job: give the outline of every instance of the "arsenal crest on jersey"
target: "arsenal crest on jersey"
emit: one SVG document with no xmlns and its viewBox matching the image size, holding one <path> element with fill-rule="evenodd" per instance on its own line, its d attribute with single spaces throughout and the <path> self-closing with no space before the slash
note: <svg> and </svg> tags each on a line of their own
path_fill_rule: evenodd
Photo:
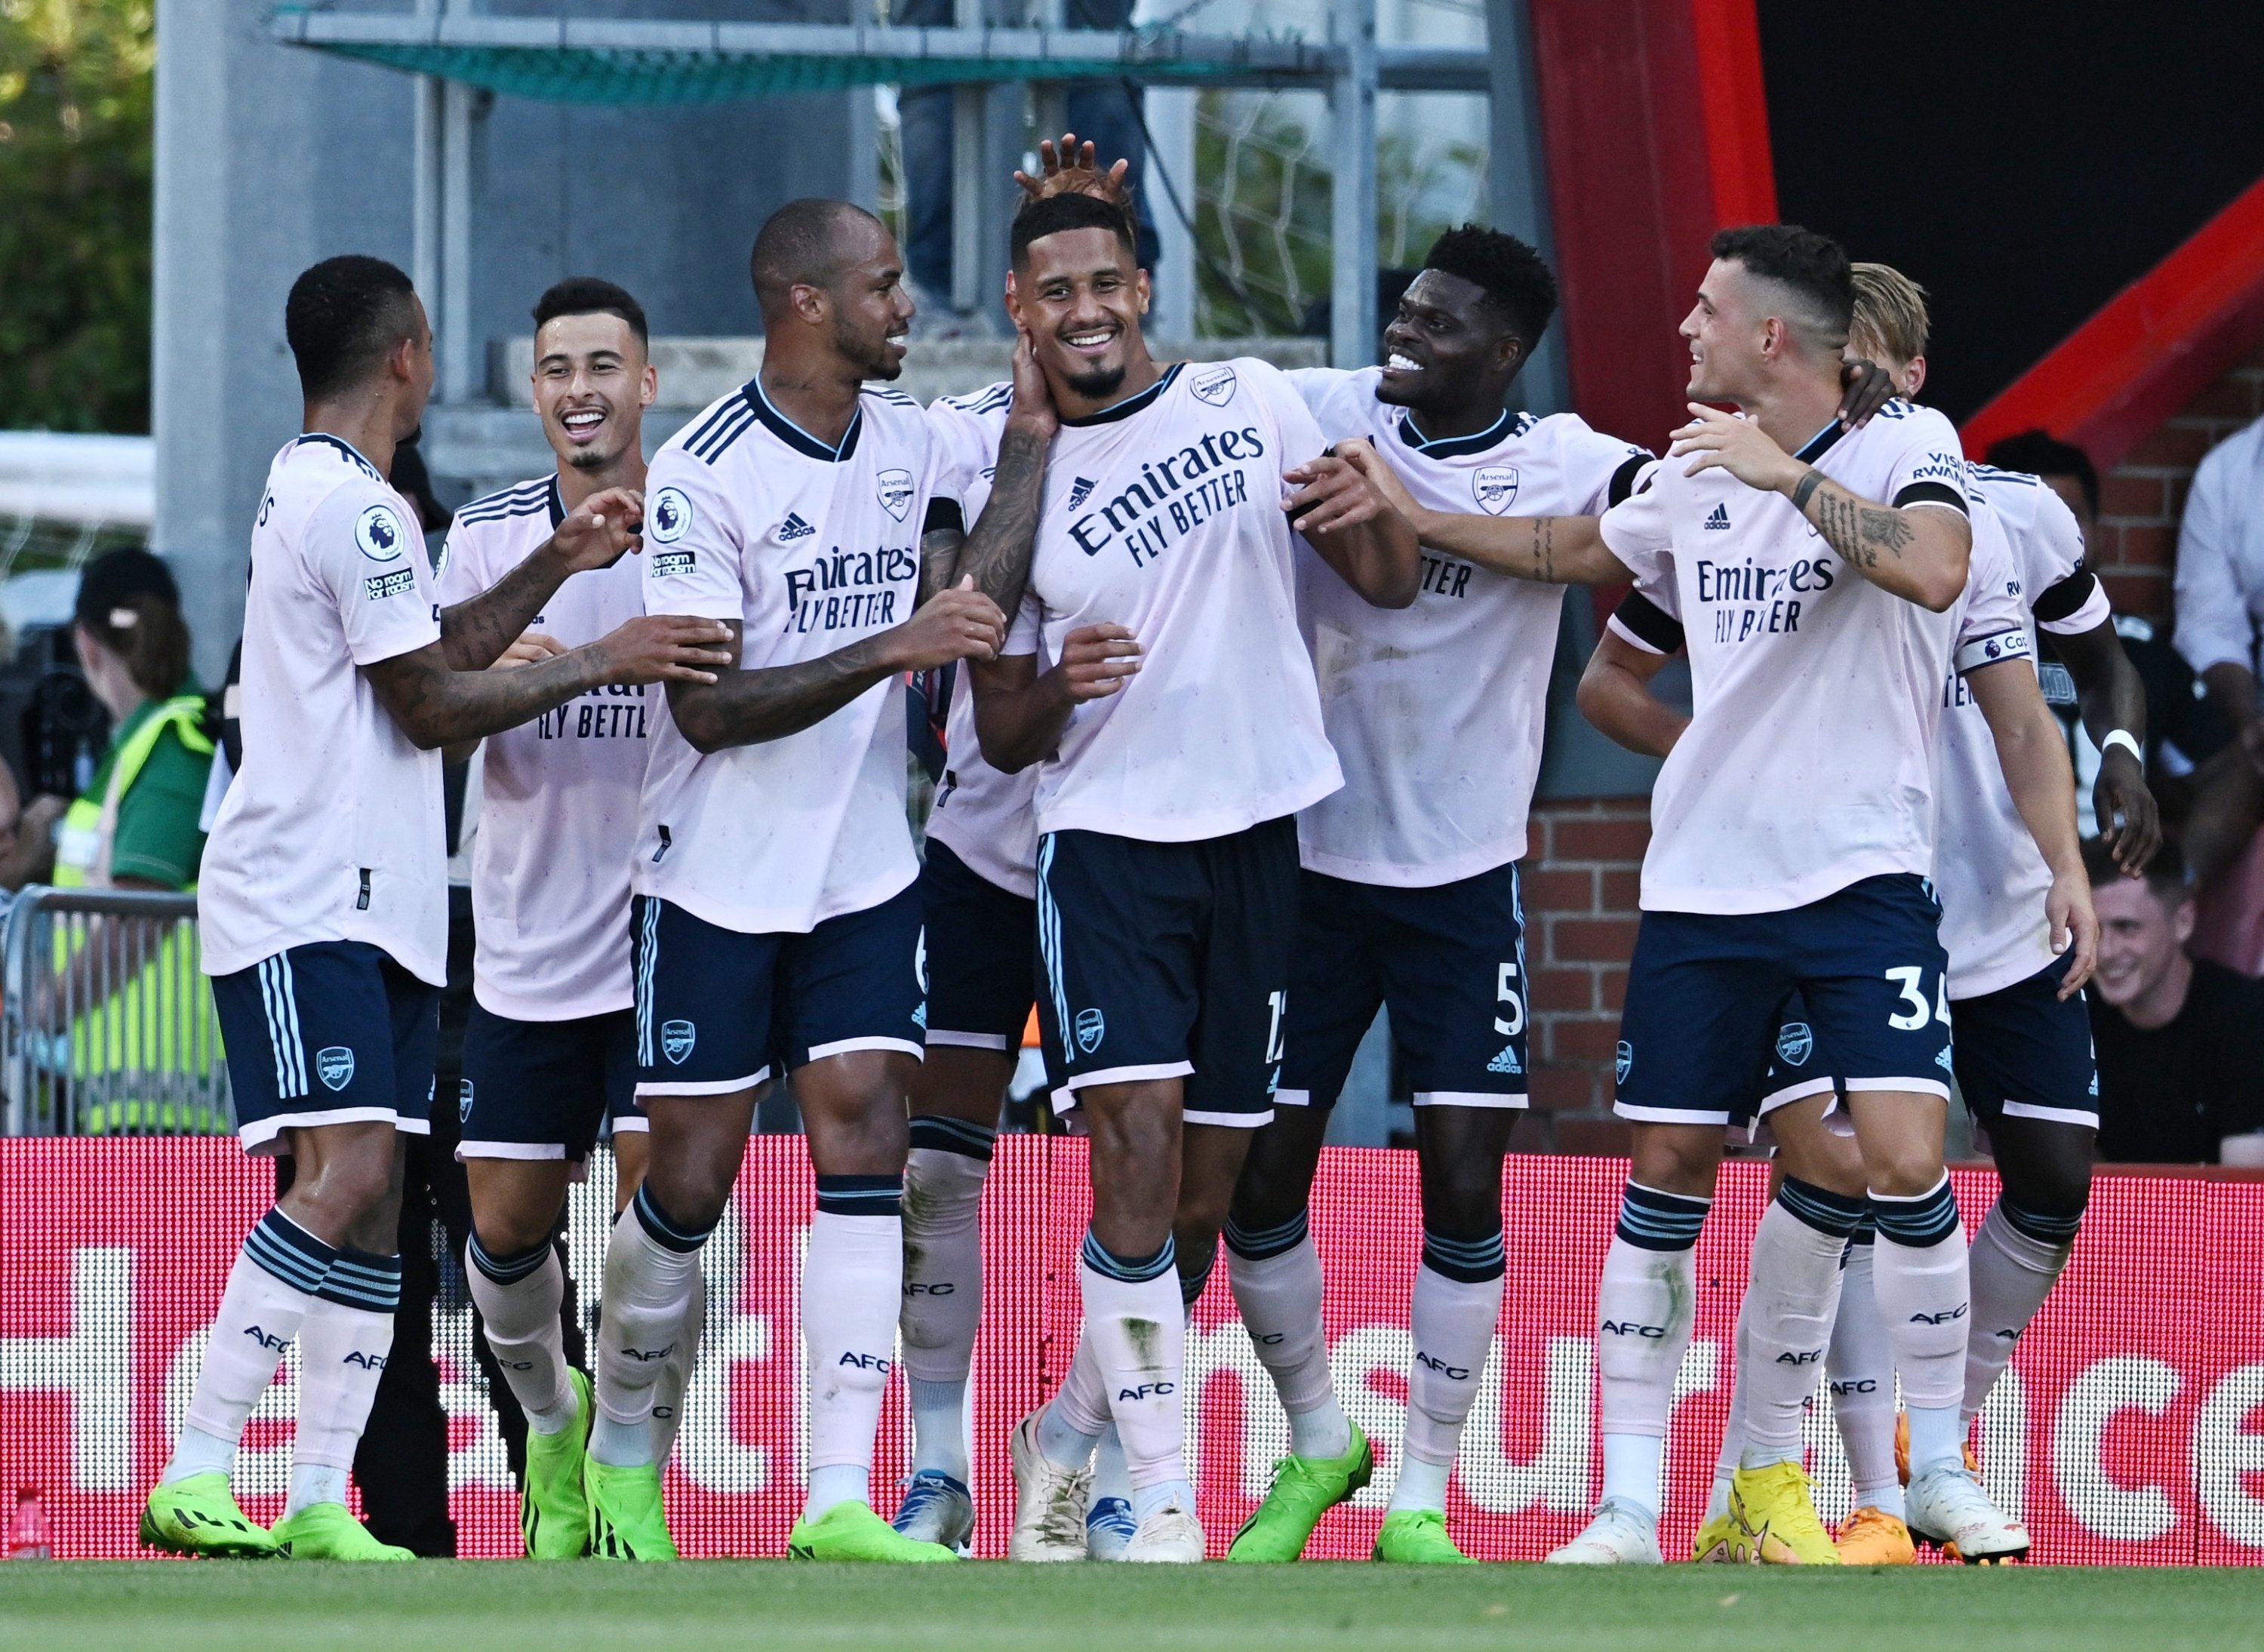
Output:
<svg viewBox="0 0 2264 1652">
<path fill-rule="evenodd" d="M 1514 467 L 1488 467 L 1478 469 L 1473 475 L 1472 487 L 1477 504 L 1485 512 L 1498 516 L 1506 513 L 1516 498 L 1520 485 L 1520 473 Z"/>
<path fill-rule="evenodd" d="M 1238 380 L 1232 366 L 1222 365 L 1200 371 L 1190 382 L 1190 392 L 1198 399 L 1214 407 L 1223 407 L 1233 396 Z"/>
<path fill-rule="evenodd" d="M 876 494 L 879 502 L 893 518 L 900 522 L 904 520 L 916 491 L 912 474 L 905 468 L 889 468 L 878 473 L 876 478 Z"/>
</svg>

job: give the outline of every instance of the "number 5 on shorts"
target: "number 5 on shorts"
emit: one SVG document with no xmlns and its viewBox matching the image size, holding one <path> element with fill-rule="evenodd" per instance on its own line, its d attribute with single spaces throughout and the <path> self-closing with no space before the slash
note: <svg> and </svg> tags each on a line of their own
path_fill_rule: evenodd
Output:
<svg viewBox="0 0 2264 1652">
<path fill-rule="evenodd" d="M 1890 1016 L 1889 1025 L 1897 1030 L 1913 1031 L 1925 1027 L 1929 1018 L 1929 1008 L 1922 987 L 1924 969 L 1916 966 L 1886 969 L 1885 977 L 1899 985 L 1902 1003 L 1911 1007 L 1907 1012 Z M 1937 1001 L 1930 1014 L 1946 1025 L 1952 1022 L 1946 994 L 1946 975 L 1941 982 Z"/>
<path fill-rule="evenodd" d="M 1496 1032 L 1503 1036 L 1514 1036 L 1523 1029 L 1526 1018 L 1524 1008 L 1518 984 L 1519 967 L 1515 961 L 1503 961 L 1498 967 L 1498 1002 L 1508 1005 L 1508 1018 L 1495 1018 L 1493 1025 Z"/>
</svg>

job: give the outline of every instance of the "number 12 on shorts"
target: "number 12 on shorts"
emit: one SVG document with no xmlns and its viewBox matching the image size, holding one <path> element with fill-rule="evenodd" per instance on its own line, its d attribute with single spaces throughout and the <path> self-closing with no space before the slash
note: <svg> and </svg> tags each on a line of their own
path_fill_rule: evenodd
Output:
<svg viewBox="0 0 2264 1652">
<path fill-rule="evenodd" d="M 1277 1067 L 1284 1059 L 1285 1050 L 1284 1025 L 1286 1008 L 1286 991 L 1278 989 L 1269 993 L 1268 997 L 1270 1020 L 1265 1063 Z"/>
<path fill-rule="evenodd" d="M 1930 1017 L 1946 1025 L 1951 1025 L 1951 1015 L 1947 996 L 1946 974 L 1939 982 L 1937 1000 L 1930 1011 L 1922 986 L 1924 972 L 1920 967 L 1902 967 L 1886 969 L 1884 977 L 1900 986 L 1901 1002 L 1910 1007 L 1906 1011 L 1890 1015 L 1888 1024 L 1896 1030 L 1914 1031 L 1925 1027 Z"/>
</svg>

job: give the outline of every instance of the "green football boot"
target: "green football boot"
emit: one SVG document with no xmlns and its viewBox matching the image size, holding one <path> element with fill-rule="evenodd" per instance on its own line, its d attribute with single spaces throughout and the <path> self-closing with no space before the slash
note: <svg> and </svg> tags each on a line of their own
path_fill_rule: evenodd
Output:
<svg viewBox="0 0 2264 1652">
<path fill-rule="evenodd" d="M 138 1538 L 142 1546 L 185 1555 L 235 1558 L 272 1558 L 279 1553 L 275 1539 L 245 1515 L 235 1500 L 228 1474 L 214 1472 L 188 1477 L 152 1488 L 140 1518 Z"/>
<path fill-rule="evenodd" d="M 662 1495 L 660 1469 L 656 1466 L 611 1466 L 584 1455 L 584 1489 L 589 1513 L 590 1553 L 602 1559 L 634 1561 L 673 1561 L 679 1557 L 668 1529 Z"/>
<path fill-rule="evenodd" d="M 591 1379 L 579 1369 L 569 1371 L 575 1400 L 575 1417 L 567 1428 L 548 1435 L 529 1429 L 519 1516 L 526 1555 L 537 1560 L 570 1560 L 590 1554 L 591 1512 L 583 1477 L 586 1443 L 594 1412 Z"/>
<path fill-rule="evenodd" d="M 1388 1512 L 1379 1530 L 1371 1557 L 1377 1561 L 1426 1564 L 1472 1565 L 1478 1563 L 1460 1551 L 1448 1533 L 1443 1512 L 1432 1510 L 1404 1510 Z"/>
<path fill-rule="evenodd" d="M 915 1540 L 901 1534 L 863 1501 L 851 1500 L 834 1504 L 816 1519 L 798 1519 L 789 1533 L 788 1557 L 798 1561 L 908 1562 L 914 1563 L 956 1562 L 956 1552 L 940 1544 Z"/>
<path fill-rule="evenodd" d="M 1288 1454 L 1278 1461 L 1266 1497 L 1236 1533 L 1226 1558 L 1232 1562 L 1286 1562 L 1298 1560 L 1318 1522 L 1330 1508 L 1350 1498 L 1370 1482 L 1374 1461 L 1370 1442 L 1357 1424 L 1352 1424 L 1350 1446 L 1343 1454 L 1330 1459 Z"/>
<path fill-rule="evenodd" d="M 279 1554 L 294 1561 L 330 1561 L 350 1562 L 403 1562 L 417 1559 L 410 1550 L 379 1541 L 340 1502 L 312 1503 L 279 1521 L 272 1532 Z"/>
</svg>

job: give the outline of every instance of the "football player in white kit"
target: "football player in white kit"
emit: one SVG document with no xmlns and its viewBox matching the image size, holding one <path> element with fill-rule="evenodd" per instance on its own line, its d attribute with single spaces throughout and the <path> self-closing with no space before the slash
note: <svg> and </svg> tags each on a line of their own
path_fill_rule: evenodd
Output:
<svg viewBox="0 0 2264 1652">
<path fill-rule="evenodd" d="M 568 1366 L 559 1319 L 566 1280 L 555 1243 L 570 1180 L 577 1179 L 609 1119 L 624 1185 L 642 1175 L 644 1119 L 635 1109 L 628 880 L 654 694 L 636 685 L 599 689 L 486 742 L 472 889 L 478 940 L 458 1104 L 474 1224 L 465 1268 L 488 1341 L 529 1422 L 520 1526 L 530 1558 L 571 1558 L 587 1553 L 590 1530 L 582 1469 L 592 1407 L 587 1375 Z M 614 489 L 642 497 L 642 417 L 657 392 L 642 308 L 614 283 L 578 276 L 554 285 L 536 303 L 532 400 L 556 460 L 551 473 L 472 502 L 456 514 L 439 582 L 443 598 L 479 592 L 522 559 L 588 497 Z M 627 559 L 562 586 L 497 668 L 548 658 L 642 612 L 642 564 Z M 696 1301 L 665 1378 L 667 1413 L 676 1412 L 700 1317 Z"/>
<path fill-rule="evenodd" d="M 410 504 L 386 482 L 396 445 L 417 428 L 432 384 L 431 331 L 407 276 L 383 260 L 348 256 L 314 265 L 293 284 L 284 321 L 304 391 L 303 431 L 275 459 L 253 533 L 242 679 L 245 759 L 217 818 L 199 890 L 203 968 L 213 976 L 242 1141 L 250 1151 L 293 1156 L 295 1182 L 248 1235 L 232 1270 L 174 1453 L 142 1514 L 142 1541 L 181 1553 L 352 1560 L 410 1559 L 373 1538 L 346 1509 L 346 1477 L 388 1351 L 399 1295 L 400 1135 L 427 1130 L 445 949 L 446 876 L 439 748 L 500 732 L 608 684 L 713 679 L 725 631 L 708 619 L 637 617 L 595 641 L 515 671 L 486 670 L 574 572 L 606 568 L 636 543 L 636 499 L 615 491 L 587 499 L 484 593 L 442 609 Z M 301 1346 L 298 1424 L 288 1507 L 272 1533 L 249 1521 L 233 1498 L 228 1474 L 244 1424 L 294 1337 Z"/>
<path fill-rule="evenodd" d="M 662 1505 L 653 1388 L 697 1291 L 700 1250 L 730 1198 L 758 1094 L 774 1077 L 789 1076 L 806 1127 L 817 1190 L 800 1295 L 810 1398 L 808 1502 L 787 1541 L 800 1559 L 952 1561 L 950 1548 L 901 1536 L 870 1508 L 869 1456 L 894 1354 L 903 1267 L 901 1202 L 906 1150 L 905 1094 L 922 1053 L 925 987 L 915 858 L 907 818 L 902 673 L 996 653 L 1005 621 L 989 596 L 955 585 L 916 605 L 937 458 L 924 413 L 910 398 L 864 382 L 898 374 L 912 308 L 896 244 L 875 218 L 847 203 L 802 199 L 779 208 L 758 232 L 751 264 L 767 341 L 759 374 L 694 417 L 656 457 L 648 479 L 646 605 L 704 612 L 728 624 L 737 670 L 655 708 L 632 873 L 639 1101 L 650 1121 L 648 1173 L 609 1244 L 588 1483 L 597 1554 L 660 1561 L 674 1556 Z"/>
<path fill-rule="evenodd" d="M 1323 1279 L 1307 1212 L 1328 1119 L 1363 1034 L 1383 1004 L 1413 1087 L 1425 1234 L 1413 1292 L 1408 1424 L 1399 1474 L 1373 1552 L 1379 1560 L 1462 1563 L 1445 1525 L 1447 1482 L 1499 1315 L 1505 1272 L 1500 1174 L 1513 1122 L 1527 1101 L 1526 984 L 1517 859 L 1523 857 L 1564 591 L 1436 553 L 1424 555 L 1420 596 L 1403 611 L 1369 607 L 1315 555 L 1298 559 L 1300 619 L 1318 677 L 1324 726 L 1346 784 L 1299 815 L 1303 908 L 1274 1119 L 1255 1138 L 1224 1232 L 1230 1276 L 1242 1317 L 1289 1414 L 1292 1451 L 1229 1553 L 1235 1561 L 1294 1561 L 1323 1514 L 1367 1482 L 1373 1455 L 1332 1393 L 1323 1322 Z M 1383 367 L 1289 374 L 1328 439 L 1368 438 L 1406 489 L 1411 511 L 1598 514 L 1627 495 L 1649 454 L 1563 413 L 1542 418 L 1509 409 L 1511 388 L 1554 313 L 1556 284 L 1536 252 L 1510 235 L 1466 226 L 1440 237 L 1385 333 Z"/>
<path fill-rule="evenodd" d="M 1941 894 L 1958 1091 L 1989 1139 L 2003 1188 L 1970 1246 L 1973 1310 L 1967 1321 L 1963 1416 L 1970 1424 L 2068 1259 L 2086 1199 L 2096 1134 L 2096 1075 L 2083 996 L 2061 990 L 2072 959 L 2053 953 L 2039 915 L 2053 878 L 2024 824 L 1973 685 L 1986 685 L 1993 673 L 1948 684 L 1938 750 L 1941 784 L 1934 882 Z M 2122 866 L 2142 869 L 2159 844 L 2158 815 L 2141 761 L 2146 706 L 2143 682 L 2122 650 L 2102 588 L 2084 563 L 2084 547 L 2073 513 L 2035 476 L 1970 466 L 1969 502 L 2004 532 L 2035 644 L 2040 629 L 2065 668 L 2102 757 L 2093 807 Z M 1905 1563 L 1915 1557 L 1897 1465 L 1893 1351 L 1873 1293 L 1873 1238 L 1866 1223 L 1850 1250 L 1825 1367 L 1854 1482 L 1854 1504 L 1835 1542 L 1848 1564 Z M 1928 323 L 1923 290 L 1890 266 L 1855 263 L 1849 351 L 1878 362 L 1905 397 L 1915 398 L 1924 384 Z M 2017 1558 L 2028 1542 L 2017 1521 L 1986 1522 L 1963 1531 L 1930 1529 L 1920 1520 L 1918 1534 L 1971 1562 Z M 1644 679 L 1664 660 L 1609 635 L 1598 649 L 1600 685 L 1614 669 Z M 1818 1045 L 1801 1069 L 1836 1076 L 1842 1069 L 1834 1052 Z M 1734 1406 L 1723 1457 L 1732 1465 L 1744 1427 Z M 1699 1554 L 1740 1547 L 1736 1532 L 1718 1543 L 1701 1531 Z M 1716 1516 L 1726 1519 L 1726 1497 L 1718 1474 Z"/>
<path fill-rule="evenodd" d="M 1039 1009 L 1061 1101 L 1085 1110 L 1095 1206 L 1079 1269 L 1085 1331 L 1064 1388 L 1012 1435 L 1019 1505 L 1012 1553 L 1033 1560 L 1083 1556 L 1085 1465 L 1112 1417 L 1123 1439 L 1137 1524 L 1126 1560 L 1195 1561 L 1204 1544 L 1182 1451 L 1183 1290 L 1199 1290 L 1250 1135 L 1270 1115 L 1295 933 L 1295 813 L 1341 784 L 1295 616 L 1292 524 L 1367 600 L 1402 607 L 1415 598 L 1420 562 L 1412 533 L 1352 467 L 1328 457 L 1313 417 L 1279 371 L 1258 360 L 1159 367 L 1139 331 L 1149 293 L 1122 207 L 1072 192 L 1025 204 L 1013 224 L 1012 313 L 1033 343 L 1059 417 L 1026 598 L 1005 658 L 974 669 L 983 755 L 1008 772 L 1037 765 Z"/>
<path fill-rule="evenodd" d="M 1833 417 L 1853 294 L 1846 257 L 1829 240 L 1790 226 L 1723 231 L 1683 336 L 1692 350 L 1692 419 L 1637 495 L 1596 519 L 1454 518 L 1444 538 L 1475 541 L 1534 577 L 1630 570 L 1646 603 L 1688 635 L 1697 709 L 1659 777 L 1618 1061 L 1616 1111 L 1635 1124 L 1635 1163 L 1598 1292 L 1605 1495 L 1589 1527 L 1550 1558 L 1569 1563 L 1657 1562 L 1661 1457 L 1675 1375 L 1691 1330 L 1694 1248 L 1710 1202 L 1724 1127 L 1750 1119 L 1781 1004 L 1800 990 L 1818 1041 L 1844 1052 L 1847 1101 L 1881 1243 L 1876 1271 L 1913 1420 L 1913 1500 L 1987 1502 L 1958 1459 L 1967 1257 L 1941 1153 L 1951 1061 L 1945 967 L 1932 885 L 1934 730 L 1952 663 L 2042 712 L 2032 676 L 1985 668 L 2028 658 L 2026 627 L 2003 562 L 1970 583 L 1976 551 L 1956 432 L 1940 415 L 1895 402 L 1852 433 Z M 1749 1310 L 1755 1393 L 1732 1513 L 1813 1562 L 1837 1563 L 1800 1468 L 1799 1413 L 1838 1289 L 1840 1257 L 1866 1207 L 1825 1124 L 1829 1083 L 1773 1112 L 1787 1176 L 1757 1238 Z M 2072 981 L 2088 972 L 2096 930 L 2073 841 L 2073 802 L 2029 779 L 2021 789 L 2056 873 L 2046 904 L 2054 944 L 2075 946 Z M 2065 750 L 2034 724 L 2020 761 L 2038 765 Z M 1653 647 L 1622 610 L 1615 629 Z M 1700 397 L 1743 409 L 1734 417 L 1701 406 Z"/>
</svg>

